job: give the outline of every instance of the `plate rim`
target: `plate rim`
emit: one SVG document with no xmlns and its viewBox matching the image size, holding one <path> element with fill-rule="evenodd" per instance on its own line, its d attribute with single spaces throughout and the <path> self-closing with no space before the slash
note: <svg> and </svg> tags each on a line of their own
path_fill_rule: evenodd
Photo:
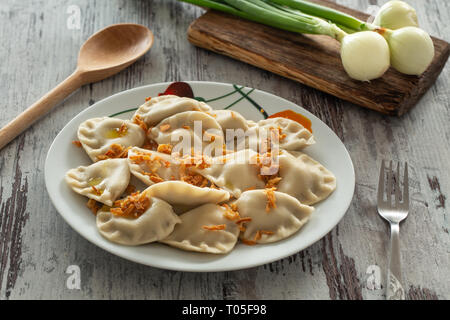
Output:
<svg viewBox="0 0 450 320">
<path fill-rule="evenodd" d="M 332 129 L 323 121 L 311 112 L 294 102 L 288 100 L 275 94 L 255 88 L 248 87 L 244 85 L 238 84 L 237 85 L 252 89 L 259 94 L 271 96 L 293 105 L 301 109 L 307 117 L 310 117 L 322 123 L 338 141 L 342 144 L 344 153 L 351 170 L 351 177 L 347 177 L 351 184 L 351 196 L 342 204 L 345 209 L 339 217 L 334 225 L 325 229 L 317 236 L 315 240 L 306 241 L 296 248 L 287 251 L 282 254 L 275 257 L 264 259 L 264 261 L 248 263 L 244 266 L 216 267 L 204 270 L 195 269 L 194 267 L 180 267 L 164 265 L 156 263 L 152 260 L 146 261 L 112 250 L 101 242 L 97 242 L 78 230 L 71 221 L 67 218 L 57 200 L 49 190 L 50 178 L 48 174 L 48 166 L 50 157 L 59 137 L 75 119 L 97 107 L 97 104 L 106 102 L 105 101 L 124 94 L 129 94 L 135 91 L 161 86 L 167 86 L 175 81 L 168 81 L 149 84 L 120 91 L 106 97 L 89 106 L 73 116 L 71 120 L 67 122 L 54 138 L 47 152 L 44 167 L 44 178 L 47 193 L 53 205 L 58 213 L 69 226 L 79 235 L 96 246 L 114 255 L 132 262 L 164 270 L 188 272 L 221 272 L 243 270 L 267 264 L 278 261 L 304 250 L 320 240 L 338 225 L 347 213 L 353 199 L 356 185 L 356 179 L 354 167 L 350 154 L 345 145 Z M 233 84 L 224 82 L 208 81 L 198 81 L 184 80 L 185 83 L 201 85 L 203 84 L 223 86 L 232 86 Z"/>
</svg>

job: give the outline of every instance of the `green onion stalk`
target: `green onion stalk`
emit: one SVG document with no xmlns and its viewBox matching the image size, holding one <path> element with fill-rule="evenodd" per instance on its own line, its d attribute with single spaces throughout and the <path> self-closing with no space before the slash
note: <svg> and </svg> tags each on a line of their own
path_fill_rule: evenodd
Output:
<svg viewBox="0 0 450 320">
<path fill-rule="evenodd" d="M 402 73 L 410 75 L 421 75 L 429 66 L 434 58 L 435 52 L 433 41 L 429 35 L 423 30 L 418 27 L 416 14 L 414 9 L 402 1 L 391 1 L 384 5 L 375 19 L 381 26 L 365 22 L 345 13 L 327 7 L 303 0 L 267 0 L 277 5 L 325 19 L 349 29 L 353 29 L 355 32 L 374 31 L 382 35 L 389 44 L 391 65 L 397 70 Z M 383 27 L 383 22 L 385 26 L 389 26 L 397 29 L 391 29 Z M 396 20 L 397 24 L 392 23 Z"/>
<path fill-rule="evenodd" d="M 301 13 L 297 15 L 290 14 L 279 9 L 272 5 L 261 0 L 179 0 L 181 1 L 229 13 L 240 17 L 246 19 L 288 31 L 300 33 L 328 35 L 338 40 L 345 36 L 345 32 L 336 26 L 316 17 Z"/>
<path fill-rule="evenodd" d="M 390 66 L 389 47 L 385 40 L 380 34 L 373 32 L 355 32 L 356 24 L 351 24 L 352 19 L 349 15 L 346 19 L 339 19 L 338 12 L 335 13 L 336 22 L 330 19 L 315 16 L 277 2 L 265 0 L 179 0 L 181 1 L 229 13 L 246 19 L 288 31 L 305 34 L 325 35 L 337 40 L 341 43 L 341 59 L 345 70 L 352 79 L 363 81 L 369 81 L 382 76 Z"/>
</svg>

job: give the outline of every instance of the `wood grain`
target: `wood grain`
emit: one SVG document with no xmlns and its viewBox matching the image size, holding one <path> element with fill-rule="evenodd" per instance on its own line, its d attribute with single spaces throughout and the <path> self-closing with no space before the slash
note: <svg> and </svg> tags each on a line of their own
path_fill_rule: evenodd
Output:
<svg viewBox="0 0 450 320">
<path fill-rule="evenodd" d="M 80 72 L 76 71 L 33 104 L 3 127 L 0 130 L 0 150 L 11 141 L 30 126 L 42 116 L 48 112 L 58 103 L 68 96 L 82 85 L 81 76 Z"/>
<path fill-rule="evenodd" d="M 445 41 L 433 37 L 435 56 L 431 65 L 425 73 L 419 77 L 403 75 L 391 68 L 384 76 L 369 83 L 364 83 L 350 79 L 343 68 L 340 58 L 340 47 L 338 42 L 326 36 L 308 35 L 301 35 L 277 29 L 212 10 L 208 12 L 193 22 L 188 28 L 188 38 L 190 42 L 197 46 L 220 53 L 291 79 L 328 93 L 361 106 L 387 114 L 400 116 L 412 108 L 423 95 L 431 86 L 442 70 L 450 54 L 450 45 Z M 317 2 L 354 15 L 363 20 L 367 20 L 368 15 L 330 2 L 325 0 Z"/>
<path fill-rule="evenodd" d="M 127 67 L 148 51 L 153 42 L 153 35 L 146 27 L 134 24 L 115 24 L 99 31 L 92 36 L 81 46 L 77 66 L 75 70 L 71 75 L 16 117 L 0 130 L 0 150 L 8 143 L 16 137 L 65 98 L 82 85 L 102 80 L 115 74 Z"/>
<path fill-rule="evenodd" d="M 400 118 L 387 116 L 359 107 L 328 94 L 242 62 L 191 45 L 185 37 L 189 24 L 205 12 L 201 8 L 171 0 L 23 0 L 1 2 L 0 7 L 0 63 L 1 127 L 69 75 L 76 62 L 79 47 L 93 32 L 113 23 L 132 22 L 148 26 L 155 34 L 155 43 L 150 52 L 131 66 L 115 76 L 76 91 L 46 117 L 38 121 L 26 132 L 0 151 L 0 299 L 360 299 L 384 299 L 383 288 L 369 286 L 373 268 L 379 267 L 382 286 L 387 263 L 388 227 L 375 211 L 378 172 L 381 159 L 408 161 L 411 169 L 411 210 L 409 218 L 401 225 L 405 283 L 409 299 L 450 299 L 448 276 L 450 237 L 450 219 L 448 211 L 448 201 L 450 194 L 450 129 L 450 65 L 444 68 L 442 74 L 413 109 Z M 47 151 L 58 132 L 76 115 L 92 104 L 120 91 L 153 83 L 181 80 L 215 81 L 240 84 L 270 92 L 301 105 L 325 122 L 343 141 L 353 159 L 357 180 L 354 198 L 348 211 L 338 226 L 325 237 L 305 250 L 282 260 L 262 266 L 234 272 L 204 273 L 200 274 L 168 271 L 142 266 L 115 256 L 95 246 L 77 234 L 61 217 L 53 206 L 45 190 L 43 167 Z M 445 0 L 428 1 L 408 0 L 417 9 L 421 26 L 431 34 L 450 40 L 450 2 Z M 82 288 L 70 290 L 65 286 L 69 275 L 65 272 L 70 265 L 80 266 Z M 68 8 L 73 5 L 80 7 L 81 29 L 67 29 Z M 369 5 L 381 5 L 385 1 L 365 0 L 339 0 L 339 4 L 365 11 Z"/>
</svg>

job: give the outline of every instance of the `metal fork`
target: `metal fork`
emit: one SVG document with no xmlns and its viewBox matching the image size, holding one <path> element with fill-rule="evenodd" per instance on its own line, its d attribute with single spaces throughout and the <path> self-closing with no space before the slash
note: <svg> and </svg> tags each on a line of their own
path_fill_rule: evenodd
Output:
<svg viewBox="0 0 450 320">
<path fill-rule="evenodd" d="M 401 273 L 401 259 L 399 233 L 400 222 L 404 220 L 408 216 L 409 204 L 408 175 L 408 166 L 405 162 L 403 182 L 403 193 L 400 189 L 400 163 L 398 163 L 396 173 L 392 169 L 392 160 L 390 162 L 387 174 L 387 183 L 385 183 L 386 167 L 384 159 L 381 166 L 378 189 L 378 201 L 377 208 L 380 216 L 389 222 L 390 226 L 390 241 L 387 278 L 386 299 L 391 300 L 405 300 L 405 290 L 401 284 L 402 280 Z M 393 193 L 395 201 L 392 198 Z"/>
</svg>

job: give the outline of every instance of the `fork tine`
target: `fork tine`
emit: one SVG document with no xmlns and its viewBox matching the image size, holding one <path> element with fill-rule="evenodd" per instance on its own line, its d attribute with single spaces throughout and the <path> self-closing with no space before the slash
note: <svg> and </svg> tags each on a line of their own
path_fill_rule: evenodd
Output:
<svg viewBox="0 0 450 320">
<path fill-rule="evenodd" d="M 383 202 L 384 197 L 385 181 L 385 162 L 383 159 L 382 161 L 379 178 L 378 191 L 378 200 L 377 198 L 378 204 L 384 203 Z"/>
<path fill-rule="evenodd" d="M 401 195 L 399 183 L 400 175 L 400 162 L 398 162 L 394 181 L 395 203 L 396 207 L 398 207 L 400 203 L 400 197 Z"/>
<path fill-rule="evenodd" d="M 408 169 L 408 165 L 406 161 L 405 163 L 404 177 L 403 186 L 403 198 L 402 200 L 404 209 L 407 210 L 409 209 L 409 188 Z"/>
<path fill-rule="evenodd" d="M 392 180 L 393 176 L 392 167 L 392 161 L 391 159 L 389 166 L 388 176 L 387 187 L 387 191 L 386 189 L 387 195 L 387 202 L 389 206 L 391 205 L 392 197 Z"/>
</svg>

